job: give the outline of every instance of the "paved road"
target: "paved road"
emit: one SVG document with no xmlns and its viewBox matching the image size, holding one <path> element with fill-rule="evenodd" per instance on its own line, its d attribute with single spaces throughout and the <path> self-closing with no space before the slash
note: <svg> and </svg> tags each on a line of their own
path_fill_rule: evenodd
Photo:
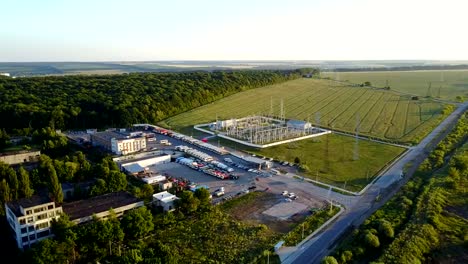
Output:
<svg viewBox="0 0 468 264">
<path fill-rule="evenodd" d="M 327 255 L 334 246 L 337 241 L 353 226 L 358 226 L 371 214 L 381 206 L 396 193 L 401 186 L 410 178 L 408 177 L 400 179 L 400 172 L 407 164 L 411 162 L 411 167 L 407 172 L 407 176 L 412 175 L 419 165 L 436 145 L 441 140 L 445 137 L 464 111 L 468 108 L 468 102 L 462 104 L 437 127 L 423 140 L 417 146 L 413 148 L 401 159 L 391 167 L 370 187 L 366 193 L 359 197 L 357 202 L 352 202 L 345 212 L 331 225 L 318 236 L 305 243 L 299 248 L 294 250 L 290 255 L 283 259 L 283 263 L 319 263 L 323 257 Z M 376 197 L 381 194 L 384 196 L 378 203 L 374 202 Z"/>
</svg>

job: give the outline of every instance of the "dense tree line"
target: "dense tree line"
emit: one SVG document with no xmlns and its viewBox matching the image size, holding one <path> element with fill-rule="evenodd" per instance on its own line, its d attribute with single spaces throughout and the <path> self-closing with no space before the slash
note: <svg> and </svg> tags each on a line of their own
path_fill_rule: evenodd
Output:
<svg viewBox="0 0 468 264">
<path fill-rule="evenodd" d="M 449 201 L 460 201 L 457 205 L 451 203 L 452 207 L 459 206 L 466 209 L 468 202 L 463 194 L 468 178 L 468 155 L 466 151 L 452 157 L 442 173 L 434 174 L 440 169 L 447 164 L 447 158 L 468 139 L 468 114 L 464 114 L 455 127 L 420 166 L 411 180 L 389 201 L 372 215 L 358 228 L 353 230 L 350 236 L 341 243 L 333 255 L 324 259 L 323 263 L 368 263 L 372 261 L 376 263 L 421 263 L 434 258 L 448 254 L 443 251 L 447 248 L 463 248 L 459 251 L 464 252 L 463 245 L 466 241 L 467 230 L 465 218 L 446 212 Z"/>
<path fill-rule="evenodd" d="M 136 73 L 117 75 L 91 76 L 34 77 L 28 78 L 0 78 L 0 120 L 8 132 L 14 129 L 49 127 L 55 129 L 97 127 L 125 127 L 134 123 L 154 123 L 168 117 L 214 101 L 226 96 L 245 90 L 281 82 L 300 77 L 302 71 L 261 71 L 248 70 L 240 71 L 196 72 L 174 73 Z"/>
</svg>

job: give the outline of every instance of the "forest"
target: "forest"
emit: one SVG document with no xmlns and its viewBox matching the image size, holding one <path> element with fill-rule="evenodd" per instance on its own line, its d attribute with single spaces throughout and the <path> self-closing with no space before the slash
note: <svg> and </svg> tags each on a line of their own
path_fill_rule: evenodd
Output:
<svg viewBox="0 0 468 264">
<path fill-rule="evenodd" d="M 39 128 L 50 127 L 54 129 L 63 129 L 125 127 L 135 123 L 154 123 L 166 118 L 211 102 L 241 91 L 277 83 L 301 77 L 304 70 L 277 71 L 269 70 L 244 70 L 236 71 L 194 72 L 172 73 L 135 73 L 116 75 L 70 76 L 58 76 L 19 78 L 0 77 L 0 121 L 7 132 L 12 133 L 16 129 Z"/>
<path fill-rule="evenodd" d="M 425 263 L 429 262 L 440 263 L 443 259 L 447 263 L 462 263 L 467 257 L 466 252 L 468 227 L 466 218 L 467 194 L 465 189 L 468 179 L 468 114 L 464 114 L 455 127 L 445 139 L 438 144 L 436 148 L 420 166 L 411 180 L 390 200 L 372 215 L 358 228 L 352 230 L 349 236 L 339 245 L 332 255 L 325 258 L 322 263 Z"/>
</svg>

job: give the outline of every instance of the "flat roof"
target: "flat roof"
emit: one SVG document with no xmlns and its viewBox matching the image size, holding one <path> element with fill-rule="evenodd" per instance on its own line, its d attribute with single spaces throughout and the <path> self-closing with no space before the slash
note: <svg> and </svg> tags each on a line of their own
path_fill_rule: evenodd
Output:
<svg viewBox="0 0 468 264">
<path fill-rule="evenodd" d="M 153 198 L 158 200 L 161 201 L 165 202 L 173 200 L 178 199 L 176 196 L 166 191 L 165 191 L 154 194 L 153 193 Z"/>
<path fill-rule="evenodd" d="M 95 214 L 107 211 L 112 208 L 114 209 L 128 205 L 136 203 L 142 201 L 129 193 L 124 191 L 120 191 L 116 192 L 94 197 L 84 200 L 77 201 L 68 203 L 64 203 L 62 206 L 63 211 L 69 216 L 71 220 L 79 219 L 85 217 Z"/>
<path fill-rule="evenodd" d="M 34 207 L 39 205 L 49 203 L 53 201 L 47 196 L 45 195 L 33 195 L 32 197 L 28 198 L 23 198 L 15 201 L 7 202 L 8 207 L 10 208 L 17 217 L 19 217 L 24 216 L 22 215 L 20 207 L 27 208 Z"/>
<path fill-rule="evenodd" d="M 98 137 L 105 140 L 110 140 L 113 138 L 117 139 L 118 140 L 127 139 L 140 138 L 144 138 L 144 135 L 132 136 L 131 136 L 130 132 L 110 131 L 103 131 L 101 132 L 96 132 L 92 134 L 90 134 L 94 137 Z"/>
<path fill-rule="evenodd" d="M 244 156 L 243 159 L 244 160 L 248 162 L 259 164 L 264 164 L 268 162 L 269 162 L 269 161 L 259 158 L 251 156 Z"/>
</svg>

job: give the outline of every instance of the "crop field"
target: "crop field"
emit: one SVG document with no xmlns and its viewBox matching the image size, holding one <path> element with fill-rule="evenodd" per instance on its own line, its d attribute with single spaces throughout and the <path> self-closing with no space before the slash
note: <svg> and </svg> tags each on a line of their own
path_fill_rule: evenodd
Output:
<svg viewBox="0 0 468 264">
<path fill-rule="evenodd" d="M 382 88 L 386 86 L 387 80 L 391 90 L 422 96 L 429 96 L 446 100 L 455 101 L 457 96 L 462 96 L 468 99 L 468 70 L 447 70 L 445 71 L 431 70 L 429 71 L 393 71 L 371 72 L 336 72 L 322 73 L 322 77 L 329 77 L 336 80 L 344 81 L 348 81 L 352 83 L 362 83 L 367 81 L 371 82 L 372 86 Z M 431 83 L 431 88 L 429 89 L 429 83 Z"/>
<path fill-rule="evenodd" d="M 280 111 L 280 102 L 283 101 L 286 118 L 308 120 L 312 123 L 320 126 L 353 133 L 359 128 L 359 134 L 392 142 L 409 143 L 414 143 L 419 141 L 437 125 L 443 118 L 442 111 L 445 105 L 439 102 L 423 98 L 412 100 L 410 95 L 403 95 L 397 92 L 361 87 L 354 87 L 348 84 L 329 80 L 307 79 L 303 78 L 276 85 L 268 86 L 238 93 L 215 102 L 192 110 L 170 118 L 160 122 L 161 125 L 190 134 L 192 130 L 192 126 L 196 124 L 211 122 L 217 119 L 237 118 L 255 114 L 267 114 L 272 112 L 278 116 Z"/>
</svg>

